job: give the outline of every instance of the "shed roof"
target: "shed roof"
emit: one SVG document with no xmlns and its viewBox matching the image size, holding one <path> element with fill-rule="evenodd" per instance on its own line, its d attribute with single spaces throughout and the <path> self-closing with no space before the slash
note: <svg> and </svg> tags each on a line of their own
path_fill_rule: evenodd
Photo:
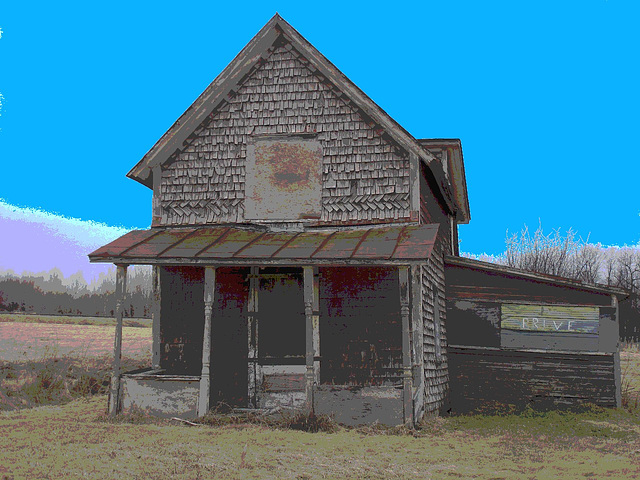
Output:
<svg viewBox="0 0 640 480">
<path fill-rule="evenodd" d="M 491 274 L 504 276 L 510 278 L 520 278 L 542 283 L 585 291 L 610 295 L 618 295 L 620 299 L 625 298 L 629 295 L 629 292 L 623 289 L 615 287 L 598 284 L 591 284 L 573 279 L 534 272 L 527 271 L 499 264 L 490 263 L 464 257 L 452 256 L 445 256 L 445 266 L 454 266 L 487 272 Z"/>
<path fill-rule="evenodd" d="M 135 264 L 179 264 L 183 263 L 220 264 L 245 264 L 254 262 L 280 264 L 298 263 L 302 261 L 313 264 L 331 264 L 403 263 L 426 260 L 431 254 L 437 236 L 438 225 L 394 226 L 325 231 L 278 232 L 227 226 L 191 228 L 156 228 L 132 231 L 89 254 L 90 262 L 101 262 Z"/>
</svg>

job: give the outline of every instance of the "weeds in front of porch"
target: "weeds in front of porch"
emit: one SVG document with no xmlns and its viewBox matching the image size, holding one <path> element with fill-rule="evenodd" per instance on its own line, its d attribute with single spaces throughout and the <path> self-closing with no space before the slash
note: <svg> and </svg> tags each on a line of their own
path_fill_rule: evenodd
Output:
<svg viewBox="0 0 640 480">
<path fill-rule="evenodd" d="M 107 393 L 109 386 L 112 360 L 108 357 L 96 357 L 82 356 L 78 357 L 64 356 L 58 356 L 55 349 L 49 349 L 42 359 L 23 362 L 12 362 L 0 361 L 0 410 L 9 410 L 46 405 L 66 403 L 76 398 Z M 143 366 L 140 361 L 129 359 L 123 359 L 123 368 L 127 370 Z"/>
<path fill-rule="evenodd" d="M 320 432 L 329 433 L 336 432 L 339 427 L 333 418 L 327 415 L 318 415 L 311 413 L 296 411 L 280 411 L 269 413 L 265 413 L 258 411 L 250 411 L 238 412 L 234 410 L 226 404 L 220 403 L 197 421 L 205 425 L 218 426 L 248 424 L 260 425 L 271 428 L 291 430 L 296 430 L 314 433 Z"/>
</svg>

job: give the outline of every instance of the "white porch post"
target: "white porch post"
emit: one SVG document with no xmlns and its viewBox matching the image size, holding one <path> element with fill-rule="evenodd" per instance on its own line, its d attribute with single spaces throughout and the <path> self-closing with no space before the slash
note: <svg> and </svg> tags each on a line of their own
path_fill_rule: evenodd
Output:
<svg viewBox="0 0 640 480">
<path fill-rule="evenodd" d="M 109 405 L 109 411 L 110 415 L 117 415 L 120 403 L 120 387 L 121 365 L 122 337 L 124 303 L 126 291 L 127 265 L 116 264 L 116 325 L 114 343 L 114 354 Z"/>
<path fill-rule="evenodd" d="M 306 403 L 305 407 L 307 411 L 313 412 L 313 388 L 319 376 L 319 363 L 317 366 L 315 360 L 316 354 L 319 350 L 319 340 L 318 329 L 319 317 L 318 312 L 319 308 L 317 267 L 307 266 L 303 266 L 304 280 L 304 297 L 306 328 L 306 362 L 305 385 Z"/>
<path fill-rule="evenodd" d="M 409 281 L 409 267 L 405 266 L 399 266 L 400 309 L 402 324 L 402 341 L 403 363 L 403 396 L 404 424 L 413 425 L 414 421 L 412 396 L 413 398 L 413 390 L 411 358 L 410 302 Z"/>
<path fill-rule="evenodd" d="M 153 266 L 152 269 L 152 348 L 152 366 L 154 370 L 160 370 L 160 332 L 161 300 L 161 270 L 162 266 Z"/>
<path fill-rule="evenodd" d="M 249 295 L 247 308 L 248 356 L 248 408 L 258 408 L 259 404 L 258 391 L 260 384 L 260 375 L 258 361 L 259 350 L 258 339 L 259 330 L 258 327 L 258 315 L 259 271 L 259 267 L 251 267 L 249 278 Z"/>
<path fill-rule="evenodd" d="M 211 350 L 212 320 L 212 313 L 215 289 L 215 267 L 205 267 L 204 294 L 204 330 L 202 360 L 202 367 L 198 407 L 198 416 L 202 416 L 206 414 L 210 407 L 210 387 L 211 383 L 210 366 Z"/>
</svg>

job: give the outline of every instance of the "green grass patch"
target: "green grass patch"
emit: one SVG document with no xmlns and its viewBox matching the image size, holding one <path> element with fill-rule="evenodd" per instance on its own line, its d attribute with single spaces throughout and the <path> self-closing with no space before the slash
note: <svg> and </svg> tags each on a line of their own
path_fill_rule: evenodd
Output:
<svg viewBox="0 0 640 480">
<path fill-rule="evenodd" d="M 59 324 L 80 325 L 112 326 L 116 326 L 116 319 L 112 317 L 69 316 L 63 315 L 24 314 L 6 313 L 0 313 L 0 322 L 39 323 Z M 127 327 L 132 327 L 151 328 L 152 324 L 152 319 L 142 318 L 124 318 L 123 325 Z"/>
</svg>

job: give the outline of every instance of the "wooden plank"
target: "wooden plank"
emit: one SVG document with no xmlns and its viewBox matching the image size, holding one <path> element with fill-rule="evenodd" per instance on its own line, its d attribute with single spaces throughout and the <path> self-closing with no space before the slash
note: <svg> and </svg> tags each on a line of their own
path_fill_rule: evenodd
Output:
<svg viewBox="0 0 640 480">
<path fill-rule="evenodd" d="M 162 166 L 158 165 L 152 169 L 153 181 L 152 213 L 152 226 L 156 226 L 161 224 L 162 218 L 161 186 L 162 178 L 162 172 L 161 167 Z"/>
<path fill-rule="evenodd" d="M 337 422 L 348 425 L 370 424 L 375 422 L 385 425 L 400 425 L 404 423 L 402 393 L 400 389 L 392 386 L 358 387 L 338 385 L 320 385 L 314 388 L 314 413 L 332 415 Z"/>
<path fill-rule="evenodd" d="M 127 265 L 118 264 L 116 267 L 116 289 L 115 293 L 116 299 L 116 325 L 114 341 L 114 353 L 109 404 L 109 412 L 112 416 L 117 414 L 120 407 L 121 354 L 122 348 L 122 331 L 123 325 L 124 303 L 126 292 L 127 270 Z"/>
<path fill-rule="evenodd" d="M 599 350 L 605 352 L 610 352 L 612 353 L 618 351 L 619 347 L 620 330 L 618 320 L 618 307 L 599 307 Z"/>
<path fill-rule="evenodd" d="M 501 346 L 505 348 L 520 349 L 536 349 L 553 350 L 598 351 L 599 347 L 597 335 L 578 333 L 556 333 L 529 331 L 522 331 L 508 330 L 504 329 L 501 333 Z"/>
</svg>

